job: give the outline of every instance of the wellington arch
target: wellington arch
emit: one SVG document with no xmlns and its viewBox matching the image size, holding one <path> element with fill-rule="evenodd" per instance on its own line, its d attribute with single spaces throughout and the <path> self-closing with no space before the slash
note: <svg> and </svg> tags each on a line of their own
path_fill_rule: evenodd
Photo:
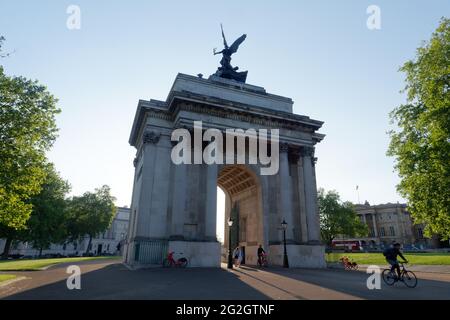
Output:
<svg viewBox="0 0 450 320">
<path fill-rule="evenodd" d="M 227 250 L 230 233 L 233 245 L 241 245 L 245 250 L 245 264 L 256 265 L 256 253 L 258 245 L 262 245 L 268 254 L 270 265 L 283 265 L 283 233 L 280 227 L 283 220 L 287 221 L 286 240 L 290 267 L 325 267 L 324 248 L 320 240 L 320 236 L 315 169 L 314 146 L 325 137 L 318 132 L 323 122 L 293 113 L 293 101 L 289 98 L 268 93 L 264 88 L 213 75 L 208 78 L 183 74 L 178 74 L 165 101 L 153 100 L 139 100 L 129 141 L 136 149 L 134 181 L 129 232 L 124 257 L 125 264 L 133 266 L 159 265 L 168 251 L 181 252 L 188 258 L 190 267 L 221 267 L 223 247 L 216 237 L 217 211 L 217 186 L 225 192 L 225 221 L 231 218 L 234 222 L 231 231 L 225 222 L 224 245 Z M 230 128 L 249 129 L 279 129 L 279 139 L 279 154 L 279 169 L 275 175 L 261 175 L 262 164 L 226 163 L 175 164 L 170 155 L 175 144 L 171 139 L 174 129 L 183 128 L 192 133 L 195 121 L 201 121 L 204 130 L 212 128 L 224 131 Z"/>
</svg>

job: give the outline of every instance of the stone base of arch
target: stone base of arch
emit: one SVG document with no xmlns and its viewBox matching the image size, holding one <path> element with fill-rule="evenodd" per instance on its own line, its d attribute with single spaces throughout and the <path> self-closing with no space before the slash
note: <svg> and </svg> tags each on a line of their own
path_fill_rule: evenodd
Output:
<svg viewBox="0 0 450 320">
<path fill-rule="evenodd" d="M 325 246 L 321 245 L 307 245 L 287 244 L 286 246 L 289 264 L 289 268 L 326 268 L 325 253 Z M 269 265 L 282 266 L 283 264 L 284 248 L 283 244 L 279 244 L 275 245 L 269 245 Z"/>
<path fill-rule="evenodd" d="M 218 242 L 194 241 L 169 241 L 169 251 L 175 252 L 175 258 L 177 258 L 177 254 L 180 256 L 187 257 L 189 261 L 188 267 L 220 267 L 221 261 L 221 244 Z"/>
</svg>

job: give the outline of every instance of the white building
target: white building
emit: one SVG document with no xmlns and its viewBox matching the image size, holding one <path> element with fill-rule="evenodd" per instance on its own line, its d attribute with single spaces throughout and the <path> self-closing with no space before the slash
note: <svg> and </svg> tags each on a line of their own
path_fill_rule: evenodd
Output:
<svg viewBox="0 0 450 320">
<path fill-rule="evenodd" d="M 110 227 L 103 233 L 92 239 L 92 243 L 90 252 L 96 255 L 105 255 L 109 254 L 114 255 L 120 255 L 123 247 L 123 243 L 127 236 L 130 213 L 130 209 L 126 207 L 118 207 L 116 215 L 113 220 Z M 82 255 L 86 250 L 90 238 L 86 237 L 78 242 L 70 242 L 63 244 L 52 244 L 49 249 L 43 250 L 42 255 L 58 255 L 71 256 Z M 12 255 L 35 256 L 39 255 L 39 250 L 33 248 L 31 244 L 26 242 L 15 242 L 12 246 L 10 253 Z M 5 241 L 4 239 L 0 239 L 0 252 L 3 252 Z"/>
</svg>

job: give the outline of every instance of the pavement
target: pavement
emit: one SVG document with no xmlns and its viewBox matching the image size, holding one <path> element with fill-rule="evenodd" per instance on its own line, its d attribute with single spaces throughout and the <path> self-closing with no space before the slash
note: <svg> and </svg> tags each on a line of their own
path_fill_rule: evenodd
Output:
<svg viewBox="0 0 450 320">
<path fill-rule="evenodd" d="M 412 272 L 433 273 L 441 273 L 450 274 L 450 265 L 413 265 L 407 264 L 406 266 L 407 270 L 414 271 Z M 370 265 L 358 265 L 365 270 Z M 390 266 L 388 265 L 383 265 L 382 268 L 390 268 Z"/>
<path fill-rule="evenodd" d="M 381 290 L 369 290 L 366 285 L 368 275 L 363 271 L 349 271 L 334 269 L 287 269 L 275 267 L 260 269 L 246 266 L 231 270 L 224 268 L 189 268 L 185 269 L 171 268 L 167 269 L 161 268 L 130 270 L 118 260 L 96 260 L 76 263 L 82 270 L 80 290 L 68 290 L 66 283 L 69 274 L 65 272 L 69 264 L 60 264 L 43 271 L 25 272 L 2 272 L 15 274 L 23 278 L 0 288 L 0 299 L 49 299 L 53 300 L 64 299 L 135 299 L 216 300 L 317 299 L 350 300 L 371 299 L 450 299 L 450 273 L 415 272 L 419 280 L 416 288 L 408 288 L 402 283 L 397 283 L 390 288 L 381 281 Z"/>
</svg>

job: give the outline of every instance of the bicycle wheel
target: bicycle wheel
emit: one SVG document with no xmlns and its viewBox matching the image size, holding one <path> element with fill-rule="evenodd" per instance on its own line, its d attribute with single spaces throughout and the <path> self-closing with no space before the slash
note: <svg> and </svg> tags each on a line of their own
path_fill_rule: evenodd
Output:
<svg viewBox="0 0 450 320">
<path fill-rule="evenodd" d="M 387 285 L 392 286 L 395 282 L 395 275 L 393 275 L 390 269 L 384 269 L 382 273 L 382 277 L 384 281 Z"/>
<path fill-rule="evenodd" d="M 163 267 L 166 268 L 170 267 L 170 265 L 171 265 L 169 260 L 168 259 L 164 259 L 163 262 Z"/>
<path fill-rule="evenodd" d="M 412 288 L 416 287 L 417 285 L 417 278 L 413 272 L 411 271 L 405 271 L 402 273 L 402 277 L 403 281 L 407 287 Z"/>
<path fill-rule="evenodd" d="M 188 265 L 188 260 L 185 258 L 180 258 L 178 261 L 179 267 L 184 268 Z"/>
</svg>

